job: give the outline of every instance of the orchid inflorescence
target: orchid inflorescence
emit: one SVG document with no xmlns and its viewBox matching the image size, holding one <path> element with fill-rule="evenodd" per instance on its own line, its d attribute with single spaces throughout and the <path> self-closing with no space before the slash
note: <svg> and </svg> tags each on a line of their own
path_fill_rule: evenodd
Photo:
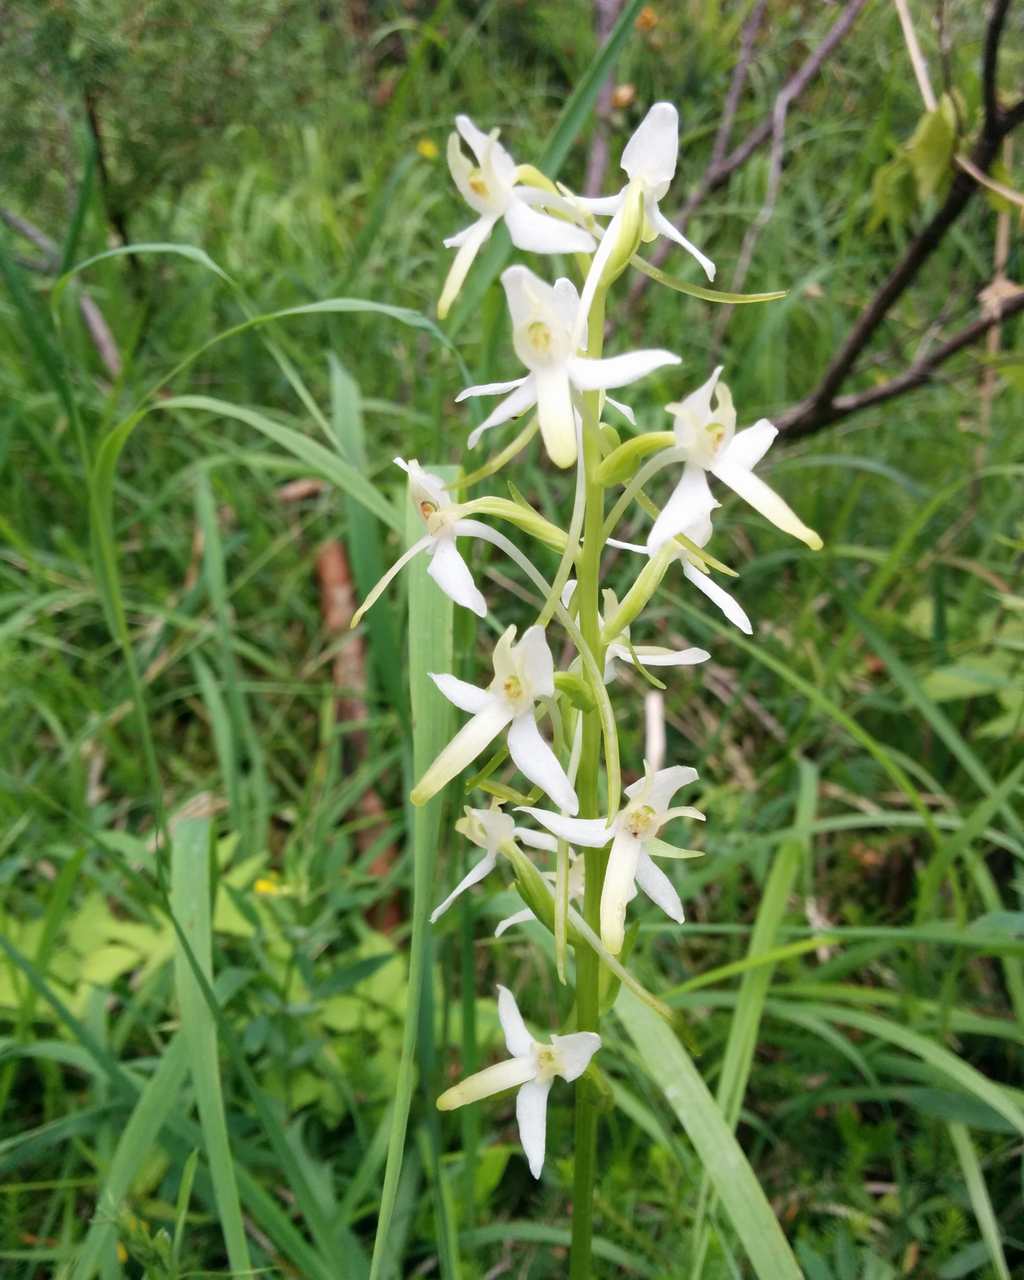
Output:
<svg viewBox="0 0 1024 1280">
<path fill-rule="evenodd" d="M 705 550 L 718 506 L 710 481 L 726 486 L 777 527 L 818 550 L 819 537 L 753 471 L 778 433 L 764 418 L 741 431 L 721 367 L 677 403 L 667 405 L 673 430 L 633 434 L 624 442 L 602 416 L 606 407 L 635 429 L 634 411 L 606 394 L 682 362 L 669 350 L 647 349 L 603 356 L 606 294 L 644 245 L 662 235 L 679 244 L 713 281 L 715 265 L 671 224 L 659 208 L 676 170 L 679 116 L 671 103 L 656 103 L 623 149 L 621 164 L 628 180 L 614 196 L 587 200 L 552 182 L 531 165 L 517 165 L 497 138 L 459 115 L 447 149 L 454 184 L 478 219 L 444 243 L 457 251 L 437 308 L 443 319 L 459 294 L 476 254 L 501 221 L 515 246 L 530 253 L 574 255 L 582 287 L 563 277 L 549 284 L 524 265 L 509 266 L 501 277 L 511 319 L 513 348 L 526 373 L 512 380 L 468 387 L 455 398 L 502 397 L 468 438 L 470 448 L 525 413 L 556 468 L 577 468 L 574 509 L 567 531 L 550 523 L 518 497 L 463 500 L 415 460 L 398 459 L 425 530 L 370 593 L 356 619 L 377 600 L 402 567 L 421 554 L 429 559 L 428 575 L 456 604 L 485 618 L 488 605 L 461 551 L 472 540 L 489 542 L 510 557 L 545 597 L 537 621 L 522 632 L 507 626 L 492 650 L 493 679 L 483 688 L 442 672 L 431 674 L 438 692 L 470 717 L 418 780 L 410 798 L 422 806 L 493 748 L 474 785 L 490 795 L 489 807 L 467 807 L 454 828 L 485 854 L 435 909 L 432 923 L 504 861 L 513 868 L 524 907 L 497 925 L 496 934 L 535 919 L 553 930 L 559 974 L 565 981 L 567 948 L 577 953 L 576 1029 L 545 1044 L 529 1035 L 510 990 L 498 986 L 498 1011 L 511 1058 L 466 1078 L 437 1099 L 444 1111 L 516 1087 L 519 1130 L 532 1174 L 539 1178 L 544 1160 L 546 1101 L 553 1080 L 594 1075 L 599 999 L 581 984 L 599 982 L 604 997 L 628 976 L 622 962 L 630 947 L 626 908 L 640 890 L 676 923 L 685 919 L 679 892 L 660 863 L 700 854 L 664 841 L 663 829 L 680 820 L 704 820 L 697 808 L 673 803 L 678 792 L 698 780 L 693 767 L 644 762 L 622 794 L 617 734 L 608 691 L 626 667 L 657 685 L 648 667 L 695 666 L 710 659 L 707 650 L 633 643 L 632 630 L 672 563 L 743 633 L 753 631 L 747 614 L 710 574 L 733 572 Z M 621 601 L 600 583 L 601 552 L 610 545 L 645 557 L 632 586 Z M 562 557 L 553 581 L 506 536 L 479 516 L 506 520 Z M 654 520 L 641 544 L 614 538 L 615 524 L 635 504 Z M 647 481 L 667 466 L 677 470 L 677 485 L 659 511 L 642 491 Z M 577 652 L 565 671 L 557 671 L 546 627 L 556 620 Z M 507 754 L 533 789 L 527 794 L 494 779 Z M 624 488 L 609 514 L 603 495 L 615 485 Z M 554 858 L 541 872 L 523 848 Z M 521 449 L 533 435 L 529 429 L 517 439 Z M 515 801 L 515 817 L 502 806 Z"/>
</svg>

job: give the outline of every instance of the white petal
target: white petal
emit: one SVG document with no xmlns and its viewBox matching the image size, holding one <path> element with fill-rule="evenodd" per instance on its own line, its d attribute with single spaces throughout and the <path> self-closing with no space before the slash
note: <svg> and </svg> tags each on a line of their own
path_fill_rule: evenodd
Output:
<svg viewBox="0 0 1024 1280">
<path fill-rule="evenodd" d="M 374 586 L 353 617 L 350 626 L 355 627 L 363 616 L 373 605 L 391 582 L 405 566 L 417 555 L 428 550 L 434 543 L 434 537 L 429 534 L 420 539 L 407 549 Z"/>
<path fill-rule="evenodd" d="M 498 985 L 498 1013 L 509 1053 L 516 1057 L 531 1055 L 535 1042 L 526 1027 L 513 994 L 508 988 Z"/>
<path fill-rule="evenodd" d="M 552 1081 L 530 1080 L 518 1091 L 516 1109 L 520 1140 L 527 1158 L 530 1170 L 535 1179 L 539 1179 L 543 1168 L 546 1140 L 546 1117 L 547 1101 Z"/>
<path fill-rule="evenodd" d="M 568 817 L 535 807 L 522 806 L 522 811 L 527 813 L 558 837 L 580 846 L 600 848 L 612 841 L 613 833 L 602 818 L 592 819 L 583 819 Z"/>
<path fill-rule="evenodd" d="M 554 681 L 554 663 L 551 651 L 547 642 L 544 628 L 534 625 L 525 631 L 516 649 L 523 667 L 523 672 L 533 692 L 535 698 L 553 696 L 555 690 Z"/>
<path fill-rule="evenodd" d="M 455 398 L 455 403 L 460 403 L 468 398 L 480 396 L 488 396 L 508 393 L 520 387 L 526 380 L 526 376 L 508 381 L 474 385 L 461 391 Z"/>
<path fill-rule="evenodd" d="M 636 867 L 642 850 L 640 842 L 626 831 L 620 831 L 616 836 L 610 852 L 600 901 L 600 919 L 601 939 L 606 948 L 614 955 L 618 955 L 622 948 L 624 937 L 624 926 L 627 903 L 636 895 L 635 880 Z"/>
<path fill-rule="evenodd" d="M 624 148 L 621 159 L 621 167 L 631 179 L 639 179 L 649 186 L 657 186 L 670 182 L 675 172 L 678 154 L 678 112 L 671 103 L 660 102 L 653 105 Z"/>
<path fill-rule="evenodd" d="M 537 832 L 530 829 L 517 826 L 514 831 L 514 838 L 530 847 L 553 853 L 557 851 L 558 840 L 555 836 L 546 832 Z"/>
<path fill-rule="evenodd" d="M 744 634 L 752 635 L 752 627 L 749 618 L 736 599 L 713 581 L 709 574 L 703 573 L 689 563 L 683 563 L 683 571 L 686 578 L 715 604 L 729 621 L 738 627 Z"/>
<path fill-rule="evenodd" d="M 660 813 L 668 807 L 673 797 L 679 789 L 697 780 L 699 775 L 694 768 L 687 766 L 673 766 L 643 777 L 625 789 L 625 793 L 629 798 L 643 797 L 644 801 Z"/>
<path fill-rule="evenodd" d="M 515 1057 L 498 1063 L 468 1077 L 442 1094 L 435 1103 L 439 1110 L 446 1111 L 489 1097 L 532 1080 L 537 1069 L 530 1058 Z"/>
<path fill-rule="evenodd" d="M 544 742 L 531 712 L 515 717 L 509 729 L 508 744 L 511 757 L 522 773 L 533 783 L 541 788 L 559 808 L 571 815 L 576 814 L 579 806 L 576 794 L 564 770 L 550 747 Z"/>
<path fill-rule="evenodd" d="M 487 215 L 482 217 L 465 232 L 455 257 L 444 284 L 437 308 L 439 318 L 444 319 L 458 294 L 473 262 L 480 249 L 489 236 L 497 220 L 497 216 Z"/>
<path fill-rule="evenodd" d="M 650 553 L 656 552 L 663 544 L 686 530 L 697 522 L 707 518 L 716 505 L 704 469 L 688 462 L 676 487 L 657 518 L 648 536 L 647 547 Z"/>
<path fill-rule="evenodd" d="M 567 468 L 576 461 L 577 453 L 576 428 L 568 373 L 564 366 L 550 366 L 534 370 L 533 376 L 536 387 L 540 430 L 548 455 L 557 466 Z"/>
<path fill-rule="evenodd" d="M 471 432 L 468 438 L 469 447 L 475 447 L 484 433 L 492 428 L 519 416 L 536 403 L 537 394 L 534 376 L 530 373 L 512 393 L 499 403 L 487 418 Z"/>
<path fill-rule="evenodd" d="M 648 555 L 648 549 L 645 545 L 636 544 L 612 538 L 607 538 L 607 545 L 645 555 Z"/>
<path fill-rule="evenodd" d="M 655 230 L 679 244 L 697 260 L 711 282 L 715 279 L 716 269 L 714 262 L 703 253 L 691 242 L 655 207 L 650 218 L 651 223 Z"/>
<path fill-rule="evenodd" d="M 561 602 L 564 608 L 568 608 L 573 595 L 576 589 L 577 583 L 576 579 L 570 578 L 565 583 L 562 589 L 561 596 Z"/>
<path fill-rule="evenodd" d="M 460 114 L 455 117 L 456 128 L 473 152 L 478 164 L 482 164 L 491 142 L 489 135 L 480 130 L 466 114 Z"/>
<path fill-rule="evenodd" d="M 622 205 L 625 192 L 625 187 L 615 195 L 603 197 L 593 197 L 575 196 L 577 203 L 586 210 L 598 216 L 610 216 L 615 214 Z"/>
<path fill-rule="evenodd" d="M 709 652 L 697 647 L 692 647 L 679 651 L 675 651 L 655 646 L 634 646 L 634 651 L 644 667 L 662 667 L 696 665 L 709 660 L 711 656 Z M 615 655 L 632 664 L 632 655 L 628 649 L 624 652 Z"/>
<path fill-rule="evenodd" d="M 636 418 L 632 409 L 627 405 L 617 400 L 606 394 L 605 399 L 606 403 L 614 408 L 632 425 L 636 426 Z"/>
<path fill-rule="evenodd" d="M 576 320 L 579 306 L 579 293 L 573 282 L 565 277 L 561 277 L 556 280 L 552 290 L 555 305 L 565 329 L 571 332 Z"/>
<path fill-rule="evenodd" d="M 722 451 L 717 461 L 744 468 L 749 470 L 758 464 L 778 435 L 778 429 L 766 419 L 761 419 L 752 426 L 737 433 Z"/>
<path fill-rule="evenodd" d="M 488 691 L 461 680 L 448 673 L 428 673 L 435 685 L 449 701 L 461 710 L 474 714 L 484 710 L 494 698 Z"/>
<path fill-rule="evenodd" d="M 426 803 L 475 759 L 479 756 L 510 721 L 512 715 L 498 699 L 492 698 L 452 739 L 428 768 L 411 793 L 412 802 L 417 805 Z"/>
<path fill-rule="evenodd" d="M 453 537 L 438 537 L 427 573 L 454 602 L 470 610 L 482 618 L 487 614 L 486 600 L 475 584 L 468 566 L 457 548 Z"/>
<path fill-rule="evenodd" d="M 636 883 L 646 896 L 673 920 L 679 923 L 684 922 L 684 911 L 677 891 L 663 870 L 657 866 L 646 853 L 641 853 L 636 870 Z"/>
<path fill-rule="evenodd" d="M 496 927 L 494 933 L 494 937 L 499 937 L 510 928 L 516 925 L 528 922 L 536 918 L 533 912 L 528 908 L 524 908 L 501 920 Z"/>
<path fill-rule="evenodd" d="M 568 1082 L 576 1080 L 586 1069 L 594 1055 L 601 1046 L 601 1039 L 598 1034 L 591 1032 L 576 1032 L 564 1036 L 552 1035 L 552 1044 L 560 1053 L 562 1060 L 562 1069 L 557 1073 Z"/>
<path fill-rule="evenodd" d="M 706 382 L 692 392 L 678 405 L 670 406 L 677 416 L 685 420 L 691 420 L 702 426 L 713 417 L 711 404 L 718 382 L 723 371 L 722 365 L 716 367 Z"/>
<path fill-rule="evenodd" d="M 519 248 L 529 252 L 542 253 L 588 253 L 593 251 L 595 244 L 593 237 L 587 232 L 575 225 L 537 211 L 521 200 L 513 198 L 505 211 L 504 219 L 513 243 Z"/>
<path fill-rule="evenodd" d="M 622 205 L 606 228 L 592 260 L 582 289 L 580 307 L 577 314 L 577 321 L 573 331 L 573 349 L 585 345 L 584 339 L 589 319 L 589 312 L 605 269 L 615 250 L 619 247 L 626 206 Z"/>
<path fill-rule="evenodd" d="M 818 534 L 805 525 L 782 498 L 758 477 L 748 470 L 735 464 L 719 461 L 711 471 L 757 511 L 781 530 L 803 541 L 813 550 L 821 549 L 822 541 Z"/>
<path fill-rule="evenodd" d="M 497 854 L 487 853 L 467 874 L 456 887 L 431 914 L 429 922 L 434 923 L 449 909 L 452 904 L 461 894 L 484 878 L 496 867 Z"/>
<path fill-rule="evenodd" d="M 665 350 L 652 349 L 631 352 L 604 359 L 591 359 L 583 357 L 573 357 L 568 361 L 569 375 L 574 385 L 584 391 L 619 387 L 633 382 L 660 368 L 681 363 L 679 357 Z"/>
</svg>

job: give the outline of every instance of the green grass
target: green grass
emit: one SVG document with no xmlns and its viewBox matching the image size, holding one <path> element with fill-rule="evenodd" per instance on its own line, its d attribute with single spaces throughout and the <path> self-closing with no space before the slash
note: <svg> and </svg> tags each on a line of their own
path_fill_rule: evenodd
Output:
<svg viewBox="0 0 1024 1280">
<path fill-rule="evenodd" d="M 339 86 L 311 64 L 308 90 L 359 110 L 388 81 L 371 129 L 283 114 L 272 128 L 233 126 L 185 185 L 144 190 L 131 214 L 137 267 L 109 250 L 99 176 L 79 201 L 43 202 L 39 216 L 77 270 L 60 290 L 15 262 L 25 248 L 0 231 L 0 457 L 6 470 L 0 558 L 0 653 L 6 698 L 0 765 L 0 1272 L 22 1280 L 260 1271 L 305 1277 L 508 1274 L 565 1275 L 572 1120 L 568 1090 L 553 1093 L 545 1180 L 529 1179 L 508 1100 L 440 1118 L 430 1101 L 450 1080 L 498 1053 L 494 981 L 511 984 L 538 1025 L 560 1026 L 570 1009 L 540 926 L 490 936 L 518 900 L 493 877 L 420 941 L 424 911 L 462 874 L 467 853 L 444 812 L 439 842 L 405 802 L 417 744 L 426 626 L 469 679 L 491 637 L 461 610 L 450 624 L 405 574 L 365 622 L 364 720 L 338 719 L 331 658 L 350 639 L 325 632 L 313 566 L 321 541 L 341 538 L 361 596 L 398 551 L 406 517 L 399 455 L 474 470 L 487 454 L 462 455 L 473 411 L 452 401 L 464 383 L 511 376 L 496 247 L 477 267 L 480 291 L 443 327 L 429 319 L 448 264 L 440 239 L 465 224 L 443 163 L 415 149 L 426 138 L 442 150 L 455 111 L 498 126 L 518 159 L 560 158 L 565 181 L 580 181 L 591 123 L 571 94 L 592 65 L 588 6 L 439 6 L 431 20 L 370 5 L 372 39 Z M 631 964 L 642 984 L 683 1012 L 694 1040 L 666 1086 L 631 1047 L 641 1007 L 624 997 L 601 1062 L 617 1107 L 604 1118 L 595 1217 L 597 1275 L 744 1276 L 744 1231 L 720 1193 L 732 1127 L 808 1280 L 1014 1275 L 1024 1264 L 1019 1154 L 1024 1082 L 1024 819 L 1021 814 L 1022 394 L 1011 361 L 980 436 L 979 364 L 964 356 L 937 385 L 785 449 L 766 471 L 826 544 L 814 557 L 727 501 L 712 550 L 742 572 L 734 587 L 757 626 L 752 642 L 719 625 L 673 573 L 632 639 L 706 644 L 715 669 L 671 677 L 666 693 L 670 755 L 699 769 L 705 859 L 673 865 L 689 918 L 681 931 L 644 912 Z M 870 231 L 872 178 L 920 116 L 893 12 L 876 4 L 791 114 L 783 189 L 743 288 L 788 295 L 732 314 L 721 353 L 744 425 L 804 394 L 920 216 Z M 707 157 L 736 49 L 734 7 L 660 5 L 658 26 L 624 40 L 615 79 L 636 84 L 637 106 L 613 119 L 612 156 L 651 99 L 678 101 L 686 134 L 679 200 Z M 951 328 L 969 317 L 991 270 L 995 213 L 978 199 L 879 337 L 864 385 L 913 351 L 939 311 Z M 646 430 L 667 428 L 660 406 L 706 375 L 714 345 L 712 305 L 652 285 L 613 341 L 679 349 L 684 369 L 649 379 L 631 399 Z M 696 218 L 687 233 L 719 261 L 722 288 L 764 193 L 768 156 L 760 153 Z M 772 90 L 832 17 L 777 4 L 741 113 L 738 133 L 769 109 Z M 572 496 L 533 440 L 507 475 L 546 518 L 565 526 Z M 529 622 L 540 602 L 534 586 L 498 557 L 472 554 L 504 621 Z M 968 3 L 950 5 L 956 81 L 972 104 L 979 22 Z M 89 341 L 76 304 L 84 287 L 103 310 L 124 362 L 112 380 Z M 300 502 L 282 501 L 281 485 L 311 475 L 327 483 Z M 397 894 L 402 923 L 386 938 L 372 922 Z M 609 554 L 608 581 L 622 593 L 636 566 Z M 15 178 L 9 203 L 31 218 L 33 185 Z M 638 713 L 622 738 L 626 765 L 640 754 Z M 698 1116 L 703 1082 L 724 1111 Z M 372 789 L 381 807 L 371 822 L 359 802 Z M 1007 274 L 1022 277 L 1018 236 Z M 643 535 L 639 513 L 619 536 Z"/>
</svg>

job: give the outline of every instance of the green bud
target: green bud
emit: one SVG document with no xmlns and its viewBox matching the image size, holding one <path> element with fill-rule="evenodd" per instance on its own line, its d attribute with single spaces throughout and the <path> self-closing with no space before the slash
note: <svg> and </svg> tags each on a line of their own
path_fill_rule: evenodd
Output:
<svg viewBox="0 0 1024 1280">
<path fill-rule="evenodd" d="M 649 432 L 634 437 L 611 451 L 597 469 L 596 478 L 603 486 L 624 483 L 634 474 L 640 461 L 649 454 L 673 447 L 676 443 L 674 432 Z"/>
<path fill-rule="evenodd" d="M 609 644 L 628 628 L 645 607 L 657 589 L 669 565 L 676 557 L 676 551 L 670 540 L 662 546 L 645 564 L 613 617 L 606 620 L 602 635 L 602 643 Z"/>
<path fill-rule="evenodd" d="M 601 422 L 599 432 L 599 438 L 601 447 L 602 455 L 607 456 L 616 450 L 620 445 L 620 435 L 611 425 Z"/>
<path fill-rule="evenodd" d="M 458 519 L 478 515 L 487 515 L 507 520 L 531 536 L 560 552 L 566 548 L 567 536 L 563 531 L 531 508 L 524 500 L 518 501 L 496 497 L 483 497 L 460 505 L 457 509 Z"/>
<path fill-rule="evenodd" d="M 578 674 L 570 672 L 555 672 L 554 682 L 557 689 L 566 695 L 573 706 L 584 712 L 592 711 L 596 705 L 588 682 Z"/>
<path fill-rule="evenodd" d="M 630 183 L 622 207 L 613 222 L 620 218 L 617 235 L 599 282 L 599 289 L 607 289 L 628 267 L 642 240 L 645 220 L 643 194 L 639 184 Z"/>
</svg>

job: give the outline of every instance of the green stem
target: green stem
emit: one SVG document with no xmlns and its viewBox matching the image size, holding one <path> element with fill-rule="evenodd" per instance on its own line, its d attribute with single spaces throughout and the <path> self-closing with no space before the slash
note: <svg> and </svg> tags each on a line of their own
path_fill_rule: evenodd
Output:
<svg viewBox="0 0 1024 1280">
<path fill-rule="evenodd" d="M 603 545 L 604 495 L 596 474 L 601 461 L 599 433 L 600 392 L 584 396 L 582 444 L 585 476 L 585 501 L 584 536 L 579 568 L 578 589 L 579 621 L 582 637 L 601 671 L 604 663 L 599 606 L 600 557 Z M 597 1150 L 597 1101 L 585 1078 L 576 1085 L 574 1176 L 570 1280 L 589 1280 L 591 1273 L 591 1248 L 594 1182 Z M 601 729 L 597 712 L 583 712 L 582 745 L 577 782 L 581 817 L 599 817 L 602 812 L 599 788 Z M 600 968 L 597 955 L 588 947 L 576 949 L 576 1005 L 578 1030 L 598 1031 Z M 583 919 L 597 932 L 600 927 L 600 900 L 607 854 L 601 849 L 584 850 L 586 872 Z M 596 297 L 589 316 L 587 356 L 601 357 L 604 325 L 604 292 Z"/>
</svg>

